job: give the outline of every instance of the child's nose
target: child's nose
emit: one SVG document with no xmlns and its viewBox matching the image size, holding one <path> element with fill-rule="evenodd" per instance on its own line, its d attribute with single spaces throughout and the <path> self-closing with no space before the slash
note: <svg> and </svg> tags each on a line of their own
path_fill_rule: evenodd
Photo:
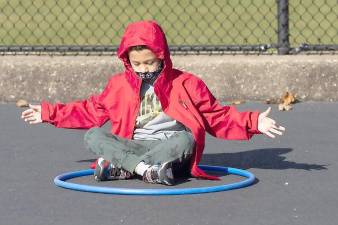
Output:
<svg viewBox="0 0 338 225">
<path fill-rule="evenodd" d="M 143 65 L 141 68 L 141 72 L 145 73 L 148 72 L 149 72 L 149 67 L 147 65 Z"/>
</svg>

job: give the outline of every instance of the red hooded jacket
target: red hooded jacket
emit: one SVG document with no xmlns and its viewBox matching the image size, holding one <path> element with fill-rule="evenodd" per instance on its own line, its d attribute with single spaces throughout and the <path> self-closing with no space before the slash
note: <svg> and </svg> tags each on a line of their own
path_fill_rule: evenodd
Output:
<svg viewBox="0 0 338 225">
<path fill-rule="evenodd" d="M 201 79 L 190 73 L 178 70 L 173 68 L 165 35 L 160 26 L 153 21 L 132 22 L 126 29 L 118 50 L 118 56 L 124 63 L 125 71 L 111 77 L 104 90 L 99 95 L 92 95 L 88 99 L 65 104 L 57 103 L 53 105 L 42 100 L 42 121 L 50 123 L 57 127 L 68 128 L 83 128 L 100 127 L 109 120 L 111 121 L 113 134 L 129 139 L 132 139 L 136 119 L 140 106 L 140 90 L 142 81 L 133 70 L 128 60 L 128 48 L 132 46 L 145 45 L 153 51 L 157 57 L 163 60 L 163 70 L 154 83 L 154 91 L 160 102 L 163 110 L 169 116 L 183 124 L 191 130 L 195 140 L 194 154 L 191 163 L 191 176 L 208 179 L 217 179 L 217 177 L 208 175 L 197 166 L 201 159 L 205 144 L 205 131 L 217 138 L 236 140 L 248 140 L 255 134 L 261 133 L 257 130 L 259 112 L 239 112 L 232 106 L 222 106 L 215 98 Z"/>
</svg>

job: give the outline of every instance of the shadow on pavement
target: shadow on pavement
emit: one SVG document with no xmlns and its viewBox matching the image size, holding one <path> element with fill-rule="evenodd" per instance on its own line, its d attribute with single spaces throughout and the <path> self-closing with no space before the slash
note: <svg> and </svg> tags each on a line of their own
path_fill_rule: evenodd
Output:
<svg viewBox="0 0 338 225">
<path fill-rule="evenodd" d="M 254 168 L 265 169 L 275 169 L 277 170 L 290 169 L 315 170 L 327 170 L 327 165 L 300 163 L 295 162 L 287 161 L 285 156 L 282 155 L 290 152 L 294 149 L 288 148 L 268 148 L 266 149 L 257 149 L 243 152 L 233 153 L 219 153 L 211 154 L 205 153 L 202 160 L 201 164 L 232 167 L 246 169 Z"/>
</svg>

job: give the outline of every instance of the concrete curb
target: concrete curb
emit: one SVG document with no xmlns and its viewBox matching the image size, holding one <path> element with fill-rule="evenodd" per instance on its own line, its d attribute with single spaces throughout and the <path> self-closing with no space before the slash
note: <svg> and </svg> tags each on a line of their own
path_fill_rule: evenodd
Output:
<svg viewBox="0 0 338 225">
<path fill-rule="evenodd" d="M 216 97 L 224 102 L 236 99 L 249 100 L 262 100 L 279 98 L 286 90 L 296 94 L 298 99 L 304 101 L 338 101 L 338 55 L 286 56 L 213 56 L 201 55 L 199 56 L 171 56 L 175 67 L 195 74 L 203 79 Z M 40 102 L 43 98 L 52 102 L 58 101 L 64 102 L 87 98 L 91 94 L 100 92 L 111 75 L 124 70 L 123 64 L 114 56 L 40 56 L 1 56 L 0 69 L 0 102 L 14 102 L 20 99 L 25 99 L 31 102 Z"/>
</svg>

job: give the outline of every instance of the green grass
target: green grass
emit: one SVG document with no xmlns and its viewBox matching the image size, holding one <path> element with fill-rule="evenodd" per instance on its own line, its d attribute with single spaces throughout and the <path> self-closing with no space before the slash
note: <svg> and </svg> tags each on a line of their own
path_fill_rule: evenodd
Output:
<svg viewBox="0 0 338 225">
<path fill-rule="evenodd" d="M 132 1 L 122 0 L 57 0 L 36 0 L 32 1 L 18 0 L 0 0 L 0 45 L 118 45 L 126 25 L 130 22 L 145 19 L 155 19 L 161 24 L 167 36 L 169 44 L 176 45 L 186 44 L 190 45 L 205 44 L 252 44 L 277 43 L 277 37 L 276 5 L 275 0 L 256 0 L 250 1 L 230 0 L 226 1 L 222 0 L 159 0 L 155 1 L 145 0 L 136 0 Z M 292 0 L 290 4 L 290 40 L 292 45 L 297 45 L 301 43 L 318 44 L 338 44 L 338 4 L 337 0 L 315 0 L 316 6 L 310 1 Z"/>
</svg>

